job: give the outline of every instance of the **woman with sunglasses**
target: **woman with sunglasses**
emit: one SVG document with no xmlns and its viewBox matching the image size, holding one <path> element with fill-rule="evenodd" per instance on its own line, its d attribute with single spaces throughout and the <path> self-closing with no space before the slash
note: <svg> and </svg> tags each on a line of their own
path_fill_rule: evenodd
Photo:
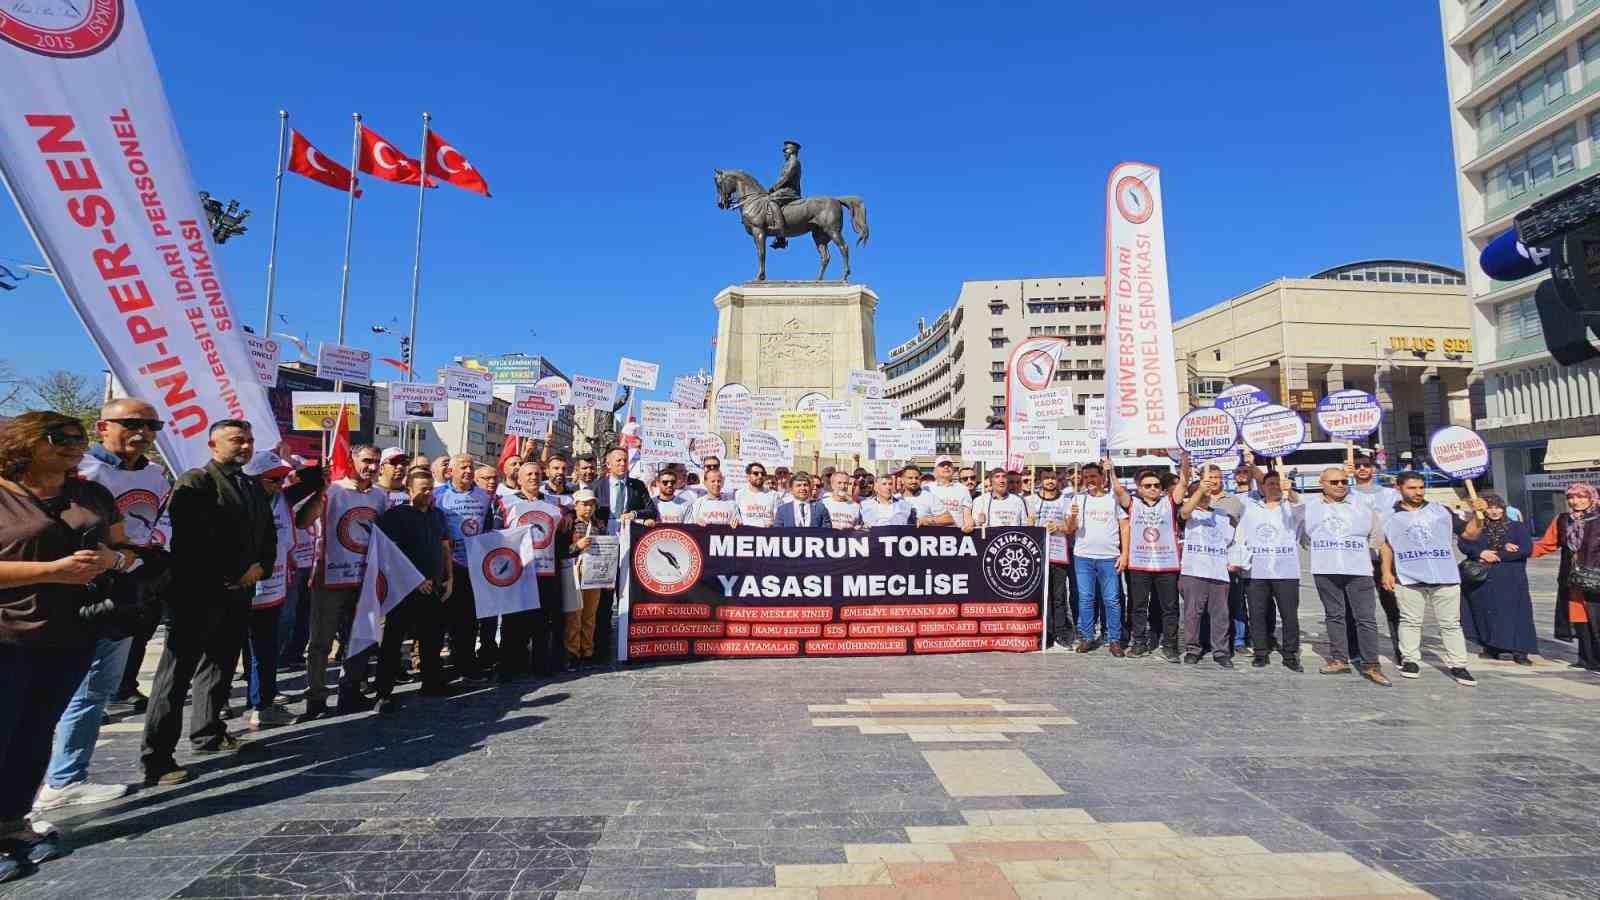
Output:
<svg viewBox="0 0 1600 900">
<path fill-rule="evenodd" d="M 1557 516 L 1541 539 L 1535 543 L 1532 556 L 1536 558 L 1559 552 L 1558 594 L 1555 613 L 1555 638 L 1565 641 L 1577 640 L 1580 656 L 1579 666 L 1600 675 L 1600 498 L 1591 484 L 1581 482 L 1568 486 L 1566 494 L 1568 511 Z"/>
<path fill-rule="evenodd" d="M 88 444 L 85 426 L 75 418 L 48 411 L 24 413 L 0 428 L 0 883 L 16 876 L 25 867 L 58 855 L 54 831 L 27 818 L 50 761 L 54 727 L 89 667 L 96 635 L 80 616 L 82 606 L 105 595 L 92 589 L 107 572 L 126 570 L 136 557 L 129 551 L 112 549 L 126 542 L 120 516 L 110 492 L 102 485 L 68 476 L 78 467 Z"/>
</svg>

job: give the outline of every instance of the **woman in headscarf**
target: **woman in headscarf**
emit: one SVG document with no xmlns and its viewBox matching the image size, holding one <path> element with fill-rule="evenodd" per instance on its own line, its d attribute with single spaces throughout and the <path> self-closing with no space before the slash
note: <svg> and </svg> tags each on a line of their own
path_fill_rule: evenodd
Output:
<svg viewBox="0 0 1600 900">
<path fill-rule="evenodd" d="M 1526 571 L 1526 561 L 1533 550 L 1531 537 L 1526 524 L 1508 519 L 1505 501 L 1495 494 L 1483 494 L 1486 506 L 1482 533 L 1474 539 L 1459 538 L 1459 548 L 1467 558 L 1480 561 L 1489 568 L 1487 580 L 1462 591 L 1462 622 L 1466 637 L 1482 646 L 1481 659 L 1498 659 L 1506 653 L 1519 665 L 1531 666 L 1530 654 L 1539 650 Z"/>
<path fill-rule="evenodd" d="M 1581 482 L 1568 486 L 1566 493 L 1568 511 L 1557 516 L 1545 534 L 1534 546 L 1534 558 L 1560 552 L 1557 600 L 1555 614 L 1555 638 L 1566 641 L 1577 640 L 1580 654 L 1580 666 L 1600 675 L 1600 497 L 1593 486 Z"/>
</svg>

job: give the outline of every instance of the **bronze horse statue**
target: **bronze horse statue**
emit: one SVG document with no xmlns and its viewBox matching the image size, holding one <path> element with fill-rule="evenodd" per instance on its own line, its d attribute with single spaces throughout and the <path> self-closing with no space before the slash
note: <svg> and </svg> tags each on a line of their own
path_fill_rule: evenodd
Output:
<svg viewBox="0 0 1600 900">
<path fill-rule="evenodd" d="M 816 245 L 821 262 L 816 280 L 821 282 L 830 262 L 829 241 L 837 246 L 843 258 L 843 281 L 848 281 L 851 272 L 848 245 L 843 235 L 844 208 L 849 207 L 852 225 L 858 236 L 858 244 L 866 245 L 869 235 L 865 206 L 861 198 L 853 196 L 832 197 L 810 196 L 782 206 L 785 238 L 810 233 Z M 766 214 L 767 193 L 758 180 L 745 171 L 714 169 L 718 196 L 717 207 L 730 210 L 737 203 L 745 230 L 753 236 L 758 256 L 757 282 L 766 280 L 766 239 L 769 234 Z"/>
</svg>

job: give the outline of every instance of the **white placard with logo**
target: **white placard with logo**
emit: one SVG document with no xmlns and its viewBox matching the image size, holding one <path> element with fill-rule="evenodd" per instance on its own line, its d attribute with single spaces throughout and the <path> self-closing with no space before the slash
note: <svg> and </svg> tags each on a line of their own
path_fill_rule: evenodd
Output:
<svg viewBox="0 0 1600 900">
<path fill-rule="evenodd" d="M 1247 447 L 1259 455 L 1269 457 L 1281 457 L 1293 452 L 1304 442 L 1306 434 L 1306 423 L 1296 412 L 1280 405 L 1269 404 L 1255 407 L 1244 419 L 1240 427 L 1241 438 Z"/>
<path fill-rule="evenodd" d="M 1195 408 L 1186 413 L 1177 423 L 1177 444 L 1180 449 L 1189 453 L 1194 461 L 1203 461 L 1222 456 L 1232 451 L 1238 441 L 1239 429 L 1238 423 L 1229 411 L 1216 408 Z"/>
<path fill-rule="evenodd" d="M 619 367 L 616 380 L 618 384 L 645 390 L 652 390 L 656 388 L 659 376 L 659 364 L 622 357 L 619 362 Z"/>
<path fill-rule="evenodd" d="M 709 430 L 709 421 L 707 411 L 699 408 L 693 409 L 679 407 L 675 406 L 668 411 L 667 427 L 677 433 L 690 436 L 703 434 Z"/>
<path fill-rule="evenodd" d="M 932 455 L 936 448 L 936 432 L 930 429 L 914 428 L 901 428 L 900 433 L 900 439 L 902 450 L 906 458 Z"/>
<path fill-rule="evenodd" d="M 647 465 L 660 465 L 681 462 L 686 458 L 687 446 L 683 436 L 666 428 L 652 427 L 640 427 L 641 442 L 640 461 Z"/>
<path fill-rule="evenodd" d="M 787 467 L 792 465 L 792 453 L 786 453 L 784 443 L 779 435 L 773 432 L 760 430 L 745 430 L 740 432 L 738 445 L 740 457 L 747 462 L 759 462 L 771 469 L 781 466 Z"/>
<path fill-rule="evenodd" d="M 391 382 L 388 387 L 390 407 L 390 420 L 398 422 L 425 421 L 445 421 L 448 417 L 448 400 L 444 384 Z"/>
<path fill-rule="evenodd" d="M 1052 462 L 1058 464 L 1084 464 L 1098 461 L 1101 457 L 1101 438 L 1086 430 L 1056 430 L 1054 433 L 1055 445 L 1051 458 Z"/>
<path fill-rule="evenodd" d="M 997 467 L 1004 465 L 1006 452 L 1006 436 L 1003 431 L 984 429 L 966 429 L 961 432 L 961 457 L 964 462 L 973 463 L 982 463 L 988 466 Z"/>
<path fill-rule="evenodd" d="M 572 404 L 578 408 L 592 408 L 607 412 L 612 410 L 618 385 L 615 381 L 580 375 L 575 375 L 572 382 Z"/>
<path fill-rule="evenodd" d="M 1055 429 L 1051 421 L 1016 425 L 1011 431 L 1009 437 L 1009 453 L 1013 456 L 1025 456 L 1039 454 L 1052 454 L 1055 449 Z"/>
<path fill-rule="evenodd" d="M 797 401 L 795 407 L 795 411 L 800 412 L 815 412 L 819 403 L 825 402 L 830 399 L 827 395 L 819 392 L 808 392 L 800 397 Z"/>
<path fill-rule="evenodd" d="M 727 455 L 726 444 L 720 436 L 714 433 L 705 433 L 693 438 L 690 442 L 689 454 L 692 464 L 698 468 L 705 458 L 714 456 L 721 460 L 725 459 Z"/>
<path fill-rule="evenodd" d="M 263 387 L 275 387 L 278 379 L 278 367 L 279 343 L 273 339 L 246 333 L 243 338 L 250 352 L 254 370 L 257 380 Z"/>
<path fill-rule="evenodd" d="M 780 394 L 763 394 L 752 395 L 750 402 L 754 416 L 757 421 L 776 420 L 784 409 L 784 397 Z"/>
<path fill-rule="evenodd" d="M 1071 388 L 1054 388 L 1033 393 L 1030 421 L 1036 424 L 1041 423 L 1053 426 L 1054 422 L 1063 417 L 1073 414 L 1072 393 Z"/>
<path fill-rule="evenodd" d="M 861 401 L 861 425 L 869 429 L 891 429 L 899 427 L 901 411 L 899 399 L 867 399 Z"/>
<path fill-rule="evenodd" d="M 1092 434 L 1103 440 L 1106 435 L 1107 406 L 1104 398 L 1089 398 L 1085 400 L 1085 411 L 1086 429 Z"/>
<path fill-rule="evenodd" d="M 1463 426 L 1450 425 L 1436 430 L 1429 440 L 1429 454 L 1437 468 L 1454 478 L 1460 480 L 1471 479 L 1483 474 L 1489 466 L 1490 456 L 1486 443 L 1477 433 Z"/>
<path fill-rule="evenodd" d="M 443 369 L 443 381 L 447 397 L 475 403 L 493 403 L 493 377 L 490 372 L 461 366 L 450 366 Z"/>
<path fill-rule="evenodd" d="M 753 409 L 748 402 L 723 402 L 719 401 L 715 409 L 716 425 L 716 430 L 720 432 L 738 432 L 751 428 L 754 423 Z"/>
<path fill-rule="evenodd" d="M 844 428 L 856 425 L 852 401 L 848 400 L 824 400 L 816 403 L 815 410 L 818 414 L 820 428 Z"/>
<path fill-rule="evenodd" d="M 693 409 L 699 409 L 704 407 L 709 386 L 695 377 L 685 376 L 674 379 L 671 395 L 671 402 L 681 407 Z"/>
<path fill-rule="evenodd" d="M 824 426 L 821 430 L 821 452 L 825 455 L 841 455 L 846 456 L 865 455 L 867 451 L 867 431 L 859 426 L 831 427 Z"/>
<path fill-rule="evenodd" d="M 572 406 L 572 385 L 567 379 L 559 375 L 549 375 L 538 380 L 534 386 L 554 391 L 559 406 Z"/>
<path fill-rule="evenodd" d="M 516 385 L 513 403 L 507 412 L 506 433 L 523 437 L 538 437 L 546 435 L 560 413 L 560 395 L 557 390 L 531 385 Z"/>
<path fill-rule="evenodd" d="M 847 383 L 847 391 L 849 395 L 875 399 L 883 398 L 886 386 L 886 376 L 883 371 L 872 369 L 851 369 L 848 374 Z"/>
<path fill-rule="evenodd" d="M 326 343 L 322 343 L 319 349 L 316 375 L 320 378 L 345 381 L 365 385 L 371 382 L 372 355 L 370 351 L 357 347 Z"/>
<path fill-rule="evenodd" d="M 589 535 L 589 546 L 581 553 L 578 564 L 580 589 L 611 589 L 616 587 L 620 554 L 620 537 L 613 535 Z"/>
<path fill-rule="evenodd" d="M 748 387 L 736 382 L 730 382 L 717 389 L 715 400 L 717 405 L 730 404 L 736 404 L 749 405 L 752 395 Z"/>
<path fill-rule="evenodd" d="M 895 461 L 907 458 L 904 452 L 904 442 L 900 437 L 902 432 L 895 430 L 869 430 L 867 434 L 868 442 L 868 457 L 875 461 Z"/>
</svg>

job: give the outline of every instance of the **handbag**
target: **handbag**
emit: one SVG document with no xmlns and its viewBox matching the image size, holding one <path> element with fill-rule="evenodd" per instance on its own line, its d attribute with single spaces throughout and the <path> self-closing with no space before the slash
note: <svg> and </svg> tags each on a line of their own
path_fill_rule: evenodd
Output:
<svg viewBox="0 0 1600 900">
<path fill-rule="evenodd" d="M 1478 559 L 1468 558 L 1462 560 L 1458 565 L 1461 584 L 1464 588 L 1474 588 L 1484 584 L 1490 577 L 1490 565 Z"/>
<path fill-rule="evenodd" d="M 1573 563 L 1569 575 L 1569 587 L 1588 594 L 1595 594 L 1600 593 L 1600 568 L 1580 565 Z"/>
</svg>

